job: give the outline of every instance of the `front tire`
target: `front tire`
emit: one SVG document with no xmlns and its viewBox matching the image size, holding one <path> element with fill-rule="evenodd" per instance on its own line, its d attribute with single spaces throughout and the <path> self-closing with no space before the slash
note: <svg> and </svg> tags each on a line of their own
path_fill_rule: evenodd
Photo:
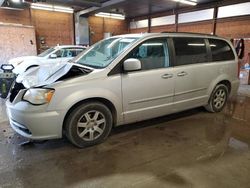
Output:
<svg viewBox="0 0 250 188">
<path fill-rule="evenodd" d="M 208 110 L 210 112 L 218 112 L 222 111 L 222 110 L 226 104 L 228 97 L 228 88 L 227 86 L 223 84 L 220 84 L 216 86 L 211 95 L 207 106 L 205 106 L 206 110 Z"/>
<path fill-rule="evenodd" d="M 81 148 L 98 144 L 102 142 L 106 139 L 110 132 L 112 128 L 112 124 L 113 120 L 112 118 L 112 114 L 108 107 L 103 104 L 99 102 L 93 102 L 88 102 L 84 103 L 77 107 L 72 111 L 70 113 L 67 117 L 65 123 L 65 129 L 66 135 L 69 141 L 76 146 Z"/>
</svg>

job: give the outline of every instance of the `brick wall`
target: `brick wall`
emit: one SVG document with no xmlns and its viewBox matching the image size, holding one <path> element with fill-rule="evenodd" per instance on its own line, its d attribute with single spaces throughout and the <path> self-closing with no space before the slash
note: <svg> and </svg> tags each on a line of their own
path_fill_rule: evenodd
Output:
<svg viewBox="0 0 250 188">
<path fill-rule="evenodd" d="M 88 20 L 89 20 L 90 32 L 91 44 L 93 44 L 100 40 L 102 40 L 104 37 L 104 33 L 112 33 L 113 37 L 115 35 L 125 34 L 128 33 L 128 26 L 126 21 L 122 20 L 113 19 L 97 17 L 95 16 L 90 16 Z"/>
<path fill-rule="evenodd" d="M 168 25 L 164 26 L 156 26 L 151 28 L 151 32 L 153 33 L 166 32 L 175 32 L 176 28 L 175 29 L 175 25 Z"/>
<path fill-rule="evenodd" d="M 144 33 L 148 32 L 148 28 L 140 28 L 136 29 L 130 29 L 130 33 Z"/>
<path fill-rule="evenodd" d="M 4 9 L 0 9 L 0 22 L 7 23 L 13 23 L 27 25 L 31 25 L 31 20 L 30 13 L 29 9 L 21 10 L 23 11 L 12 10 Z"/>
<path fill-rule="evenodd" d="M 30 25 L 35 27 L 36 36 L 37 44 L 37 49 L 39 53 L 41 47 L 39 37 L 45 37 L 46 46 L 53 46 L 57 44 L 74 44 L 74 29 L 73 14 L 62 13 L 58 12 L 54 12 L 41 10 L 27 9 L 19 11 L 17 10 L 12 10 L 0 9 L 0 22 L 7 23 L 13 23 L 17 24 Z"/>
<path fill-rule="evenodd" d="M 183 24 L 179 24 L 178 27 L 178 32 L 186 32 L 203 33 L 208 34 L 212 33 L 213 28 L 213 24 L 212 21 L 205 21 L 203 22 L 199 22 Z M 151 27 L 151 31 L 152 33 L 167 32 L 175 32 L 176 30 L 176 29 L 175 25 L 163 25 L 161 26 L 157 26 Z M 130 33 L 143 33 L 148 32 L 148 28 L 140 28 L 136 29 L 130 29 Z"/>
<path fill-rule="evenodd" d="M 239 17 L 223 19 L 218 19 L 217 21 L 216 32 L 215 34 L 229 39 L 234 38 L 234 39 L 245 38 L 245 50 L 244 62 L 246 63 L 246 62 L 250 63 L 250 16 L 242 16 L 244 17 Z M 189 32 L 200 33 L 211 34 L 213 31 L 213 21 L 204 21 L 200 22 L 196 22 L 183 24 L 178 24 L 178 32 Z M 161 26 L 151 27 L 151 32 L 162 32 L 164 31 L 175 32 L 175 25 L 165 25 Z M 130 33 L 141 33 L 148 32 L 148 28 L 141 28 L 137 29 L 130 29 Z M 157 16 L 165 16 L 161 14 Z M 156 16 L 155 14 L 154 17 Z"/>
<path fill-rule="evenodd" d="M 250 46 L 250 17 L 240 17 L 242 18 L 234 19 L 222 19 L 217 21 L 216 33 L 217 35 L 225 37 L 229 39 L 233 38 L 236 39 L 242 38 L 246 38 L 249 40 L 245 40 L 245 51 L 244 62 L 245 64 L 247 60 L 249 64 L 250 63 L 249 60 Z"/>
<path fill-rule="evenodd" d="M 178 27 L 178 32 L 189 32 L 198 33 L 211 34 L 213 31 L 213 23 L 210 21 L 206 21 L 202 22 L 197 22 L 193 23 L 179 24 Z"/>
<path fill-rule="evenodd" d="M 22 26 L 10 24 L 0 24 L 0 65 L 8 62 L 8 60 L 17 57 L 31 55 L 37 55 L 35 31 L 34 27 L 30 26 Z"/>
<path fill-rule="evenodd" d="M 31 12 L 32 24 L 35 26 L 36 30 L 37 45 L 38 51 L 41 49 L 40 41 L 40 37 L 44 37 L 47 46 L 53 46 L 59 44 L 61 45 L 74 44 L 74 29 L 73 14 L 69 14 L 65 13 L 48 11 L 40 10 L 36 10 L 32 9 Z"/>
</svg>

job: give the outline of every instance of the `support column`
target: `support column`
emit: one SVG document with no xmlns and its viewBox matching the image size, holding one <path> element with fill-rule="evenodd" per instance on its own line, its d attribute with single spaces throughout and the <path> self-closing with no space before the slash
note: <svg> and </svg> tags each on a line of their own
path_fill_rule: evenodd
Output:
<svg viewBox="0 0 250 188">
<path fill-rule="evenodd" d="M 148 33 L 151 33 L 151 16 L 149 16 L 148 19 Z"/>
<path fill-rule="evenodd" d="M 213 35 L 216 35 L 217 21 L 218 9 L 217 5 L 214 9 L 213 20 L 213 31 L 212 29 Z"/>
<path fill-rule="evenodd" d="M 75 42 L 78 46 L 79 44 L 84 45 L 89 45 L 90 43 L 90 37 L 89 26 L 88 19 L 87 17 L 83 17 L 76 13 L 75 13 L 74 17 L 75 23 Z"/>
<path fill-rule="evenodd" d="M 175 31 L 178 32 L 178 13 L 175 13 Z"/>
</svg>

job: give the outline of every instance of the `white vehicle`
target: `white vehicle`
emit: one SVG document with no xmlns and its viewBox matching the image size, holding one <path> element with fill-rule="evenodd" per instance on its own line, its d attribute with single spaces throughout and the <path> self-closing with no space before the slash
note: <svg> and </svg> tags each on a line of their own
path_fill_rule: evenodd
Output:
<svg viewBox="0 0 250 188">
<path fill-rule="evenodd" d="M 237 56 L 231 43 L 225 39 L 219 37 L 208 35 L 180 33 L 167 33 L 155 34 L 151 33 L 140 35 L 124 35 L 112 37 L 101 41 L 72 60 L 77 63 L 67 63 L 54 66 L 43 66 L 29 70 L 23 76 L 18 78 L 11 92 L 9 100 L 6 102 L 8 114 L 11 126 L 16 132 L 25 137 L 39 140 L 61 138 L 64 134 L 75 146 L 84 147 L 99 143 L 105 140 L 114 126 L 140 121 L 182 111 L 204 105 L 209 112 L 220 112 L 224 107 L 228 98 L 236 94 L 239 86 L 238 71 L 238 61 Z"/>
<path fill-rule="evenodd" d="M 29 68 L 31 67 L 38 66 L 44 63 L 59 63 L 66 62 L 73 58 L 79 54 L 84 50 L 86 49 L 86 47 L 73 45 L 60 45 L 53 47 L 46 50 L 37 56 L 26 56 L 15 58 L 9 60 L 9 64 L 11 64 L 16 68 L 12 71 L 17 74 L 20 74 L 24 72 Z"/>
</svg>

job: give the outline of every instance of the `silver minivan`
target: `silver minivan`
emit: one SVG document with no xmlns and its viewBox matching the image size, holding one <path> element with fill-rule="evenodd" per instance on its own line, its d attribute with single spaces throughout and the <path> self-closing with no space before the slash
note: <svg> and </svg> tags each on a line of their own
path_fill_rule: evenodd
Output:
<svg viewBox="0 0 250 188">
<path fill-rule="evenodd" d="M 64 134 L 75 146 L 84 147 L 99 143 L 105 140 L 114 126 L 140 121 L 182 111 L 196 107 L 203 106 L 210 112 L 220 112 L 225 105 L 228 98 L 237 92 L 239 86 L 237 58 L 236 54 L 231 43 L 225 39 L 216 36 L 185 33 L 151 33 L 149 34 L 132 34 L 116 36 L 100 41 L 75 58 L 69 63 L 36 67 L 29 70 L 23 75 L 18 77 L 12 89 L 7 102 L 7 110 L 11 126 L 16 132 L 25 137 L 36 140 L 43 140 L 61 138 Z"/>
</svg>

